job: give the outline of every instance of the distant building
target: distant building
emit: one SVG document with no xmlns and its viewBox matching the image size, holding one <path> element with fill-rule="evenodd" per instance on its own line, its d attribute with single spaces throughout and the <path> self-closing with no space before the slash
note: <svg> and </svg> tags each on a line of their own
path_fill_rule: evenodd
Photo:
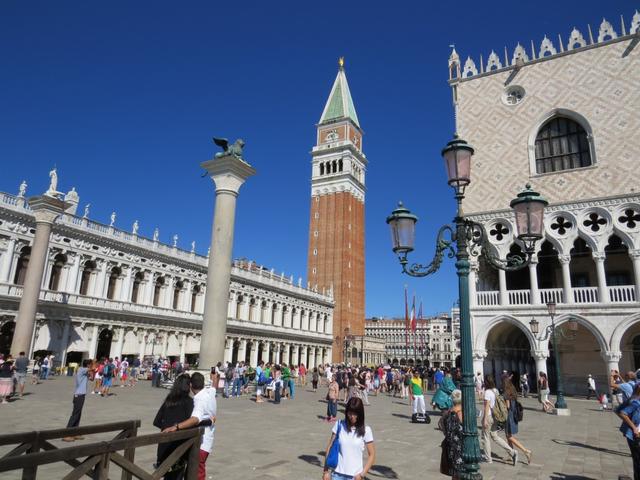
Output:
<svg viewBox="0 0 640 480">
<path fill-rule="evenodd" d="M 341 58 L 339 70 L 317 128 L 317 142 L 312 151 L 311 199 L 307 277 L 312 287 L 333 291 L 335 302 L 333 318 L 333 362 L 344 361 L 343 342 L 348 336 L 364 336 L 365 300 L 364 212 L 365 198 L 365 174 L 368 162 L 362 150 L 362 132 L 352 99 Z"/>
<path fill-rule="evenodd" d="M 137 234 L 137 221 L 131 232 L 88 219 L 88 207 L 82 217 L 75 214 L 78 196 L 73 190 L 75 202 L 72 209 L 60 216 L 53 225 L 36 318 L 36 325 L 30 353 L 40 355 L 55 353 L 57 365 L 99 357 L 167 357 L 195 363 L 200 347 L 208 257 L 178 248 L 176 239 L 172 245 L 161 243 L 156 232 L 153 239 Z M 331 360 L 333 299 L 328 292 L 314 290 L 288 276 L 246 260 L 237 260 L 232 264 L 224 361 L 246 360 L 254 365 L 260 360 L 290 363 L 305 363 L 309 368 Z M 0 353 L 8 353 L 15 326 L 15 321 L 35 232 L 35 219 L 22 190 L 18 196 L 0 192 Z"/>
<path fill-rule="evenodd" d="M 378 338 L 384 340 L 386 356 L 386 362 L 393 364 L 444 366 L 448 367 L 455 366 L 460 352 L 459 337 L 460 339 L 459 310 L 455 307 L 450 314 L 444 313 L 431 317 L 417 320 L 416 331 L 406 330 L 406 322 L 404 318 L 380 318 L 376 317 L 365 319 L 365 336 L 371 338 Z"/>
</svg>

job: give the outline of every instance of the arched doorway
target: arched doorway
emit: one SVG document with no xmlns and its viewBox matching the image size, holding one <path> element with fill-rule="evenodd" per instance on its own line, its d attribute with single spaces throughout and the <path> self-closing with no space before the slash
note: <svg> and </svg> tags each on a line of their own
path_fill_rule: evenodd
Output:
<svg viewBox="0 0 640 480">
<path fill-rule="evenodd" d="M 595 380 L 597 391 L 603 391 L 607 389 L 608 381 L 607 367 L 601 355 L 602 346 L 593 333 L 583 324 L 578 322 L 576 331 L 570 331 L 566 322 L 569 316 L 556 323 L 558 349 L 565 393 L 571 395 L 586 395 L 587 375 L 592 375 Z M 555 352 L 553 348 L 553 343 L 550 337 L 548 345 L 550 355 L 547 361 L 547 371 L 552 392 L 556 392 L 557 380 L 555 365 Z"/>
<path fill-rule="evenodd" d="M 108 358 L 110 354 L 113 335 L 112 331 L 108 329 L 103 329 L 100 333 L 98 339 L 96 354 L 96 359 Z"/>
<path fill-rule="evenodd" d="M 486 341 L 487 356 L 484 362 L 484 375 L 490 374 L 494 376 L 498 387 L 501 387 L 501 376 L 504 371 L 513 374 L 514 386 L 519 387 L 519 378 L 523 373 L 527 373 L 531 383 L 531 379 L 535 378 L 536 367 L 535 362 L 531 355 L 531 345 L 529 339 L 523 330 L 524 326 L 520 327 L 513 323 L 507 321 L 503 321 L 495 325 L 489 332 Z"/>
<path fill-rule="evenodd" d="M 634 371 L 640 368 L 640 321 L 637 321 L 628 327 L 622 336 L 620 343 L 620 348 L 622 355 L 619 364 L 619 368 L 621 372 Z"/>
<path fill-rule="evenodd" d="M 14 333 L 15 327 L 15 321 L 6 321 L 0 328 L 0 353 L 6 355 L 10 353 L 10 349 Z"/>
</svg>

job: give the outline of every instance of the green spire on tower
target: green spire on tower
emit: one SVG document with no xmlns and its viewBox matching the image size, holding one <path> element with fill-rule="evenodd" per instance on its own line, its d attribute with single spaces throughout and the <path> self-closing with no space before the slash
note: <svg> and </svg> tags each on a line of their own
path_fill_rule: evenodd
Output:
<svg viewBox="0 0 640 480">
<path fill-rule="evenodd" d="M 344 57 L 340 57 L 339 62 L 339 70 L 327 102 L 324 109 L 319 123 L 322 124 L 343 119 L 351 119 L 356 126 L 360 127 L 359 121 L 355 109 L 344 70 Z"/>
</svg>

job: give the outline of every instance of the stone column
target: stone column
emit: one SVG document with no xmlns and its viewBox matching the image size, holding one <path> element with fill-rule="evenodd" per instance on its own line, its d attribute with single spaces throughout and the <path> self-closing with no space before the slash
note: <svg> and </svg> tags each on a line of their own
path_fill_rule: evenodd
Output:
<svg viewBox="0 0 640 480">
<path fill-rule="evenodd" d="M 148 332 L 140 332 L 138 335 L 138 339 L 140 344 L 140 348 L 139 357 L 140 361 L 142 362 L 146 352 L 146 345 L 147 340 Z"/>
<path fill-rule="evenodd" d="M 245 294 L 243 297 L 242 303 L 241 301 L 239 312 L 239 316 L 238 320 L 249 321 L 250 321 L 250 308 L 249 299 Z"/>
<path fill-rule="evenodd" d="M 295 365 L 299 365 L 299 346 L 297 345 L 293 345 L 291 346 L 290 357 L 290 363 L 292 363 Z"/>
<path fill-rule="evenodd" d="M 548 352 L 540 351 L 535 351 L 531 353 L 536 363 L 536 376 L 541 372 L 547 373 L 547 360 L 549 356 Z"/>
<path fill-rule="evenodd" d="M 108 262 L 105 260 L 101 260 L 97 262 L 100 270 L 97 277 L 94 290 L 89 295 L 100 298 L 106 298 L 106 287 L 108 284 L 107 280 L 108 272 L 107 274 L 108 266 Z"/>
<path fill-rule="evenodd" d="M 276 344 L 278 343 L 274 344 L 274 360 L 273 358 L 274 363 L 281 364 L 281 344 Z"/>
<path fill-rule="evenodd" d="M 474 379 L 476 375 L 479 371 L 484 377 L 484 362 L 487 356 L 487 352 L 483 350 L 477 350 L 473 352 L 473 366 L 474 372 Z"/>
<path fill-rule="evenodd" d="M 232 358 L 233 348 L 233 340 L 234 339 L 226 338 L 225 342 L 224 346 L 225 345 L 223 357 L 224 362 L 231 362 Z M 202 354 L 202 346 L 203 340 L 201 337 L 201 356 Z M 199 367 L 203 367 L 203 365 L 199 363 Z M 212 364 L 212 366 L 214 365 L 216 364 Z"/>
<path fill-rule="evenodd" d="M 118 338 L 116 346 L 115 353 L 111 355 L 113 358 L 118 357 L 121 361 L 125 334 L 126 332 L 124 328 L 119 328 L 117 331 Z"/>
<path fill-rule="evenodd" d="M 76 253 L 73 260 L 73 264 L 70 270 L 65 287 L 65 292 L 74 294 L 77 293 L 77 287 L 78 279 L 81 267 L 82 257 L 81 253 Z"/>
<path fill-rule="evenodd" d="M 251 344 L 250 355 L 250 365 L 255 368 L 258 364 L 258 341 L 256 340 L 252 340 Z"/>
<path fill-rule="evenodd" d="M 469 295 L 470 307 L 474 308 L 477 304 L 477 295 L 476 291 L 477 283 L 477 275 L 479 267 L 477 262 L 479 261 L 475 260 L 470 262 L 469 281 Z"/>
<path fill-rule="evenodd" d="M 70 327 L 72 327 L 71 320 L 67 319 L 64 323 L 63 331 L 62 335 L 59 355 L 62 367 L 64 367 L 66 363 L 66 358 L 68 349 L 69 341 L 69 335 Z"/>
<path fill-rule="evenodd" d="M 308 369 L 311 370 L 316 366 L 316 360 L 317 350 L 314 346 L 310 348 L 309 357 L 309 363 L 307 366 Z"/>
<path fill-rule="evenodd" d="M 270 342 L 263 342 L 263 349 L 262 351 L 260 360 L 266 363 L 269 361 L 269 358 Z"/>
<path fill-rule="evenodd" d="M 605 252 L 593 252 L 592 255 L 596 265 L 597 276 L 598 290 L 598 299 L 599 303 L 610 303 L 610 300 L 606 282 L 606 276 L 605 272 L 604 263 L 606 256 Z"/>
<path fill-rule="evenodd" d="M 530 287 L 530 303 L 533 305 L 539 305 L 541 302 L 539 290 L 538 286 L 537 267 L 538 263 L 538 259 L 537 255 L 532 255 L 531 262 L 528 266 L 529 271 Z"/>
<path fill-rule="evenodd" d="M 499 287 L 499 297 L 500 305 L 508 305 L 509 301 L 507 288 L 506 281 L 506 271 L 498 269 Z"/>
<path fill-rule="evenodd" d="M 308 363 L 307 356 L 308 347 L 306 346 L 302 346 L 301 349 L 301 353 L 299 363 L 304 363 L 305 367 L 308 367 Z"/>
<path fill-rule="evenodd" d="M 98 338 L 99 332 L 99 326 L 94 324 L 93 328 L 90 346 L 89 349 L 89 358 L 92 359 L 96 359 L 97 347 Z"/>
<path fill-rule="evenodd" d="M 216 186 L 216 196 L 207 279 L 207 283 L 199 362 L 200 368 L 207 369 L 217 363 L 224 354 L 230 281 L 236 202 L 239 190 L 246 179 L 256 173 L 250 165 L 234 155 L 226 155 L 200 164 L 208 173 Z"/>
<path fill-rule="evenodd" d="M 29 263 L 27 268 L 23 291 L 19 306 L 14 333 L 11 346 L 11 353 L 15 358 L 22 350 L 31 358 L 30 345 L 34 330 L 36 312 L 48 249 L 50 234 L 54 221 L 69 205 L 65 202 L 47 195 L 29 198 L 29 204 L 35 216 L 36 228 Z"/>
<path fill-rule="evenodd" d="M 239 362 L 241 361 L 245 361 L 246 357 L 246 350 L 247 340 L 245 339 L 241 339 L 240 342 L 239 346 L 238 355 L 237 357 Z"/>
<path fill-rule="evenodd" d="M 185 332 L 184 334 L 182 334 L 180 354 L 180 361 L 183 365 L 184 364 L 186 359 L 186 347 L 188 335 Z"/>
<path fill-rule="evenodd" d="M 640 302 L 640 250 L 630 250 L 629 253 L 633 264 L 634 274 L 635 298 L 635 302 Z"/>
<path fill-rule="evenodd" d="M 124 273 L 124 277 L 120 291 L 119 296 L 115 298 L 125 302 L 130 302 L 131 298 L 132 280 L 134 272 L 132 267 L 128 265 L 122 265 L 122 269 Z"/>
<path fill-rule="evenodd" d="M 7 247 L 5 253 L 2 257 L 2 262 L 0 266 L 0 282 L 9 282 L 9 279 L 12 265 L 16 242 L 16 237 L 11 237 L 7 243 Z"/>
<path fill-rule="evenodd" d="M 571 283 L 570 268 L 571 255 L 558 255 L 558 259 L 561 265 L 563 282 L 563 299 L 565 304 L 570 304 L 574 303 L 574 297 Z"/>
<path fill-rule="evenodd" d="M 291 363 L 290 358 L 290 345 L 286 344 L 282 346 L 282 349 L 281 357 L 283 363 L 288 365 Z"/>
</svg>

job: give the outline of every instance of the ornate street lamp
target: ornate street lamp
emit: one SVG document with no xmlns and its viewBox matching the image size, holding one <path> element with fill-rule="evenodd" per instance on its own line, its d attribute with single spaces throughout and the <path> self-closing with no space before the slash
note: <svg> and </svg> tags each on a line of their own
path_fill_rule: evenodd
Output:
<svg viewBox="0 0 640 480">
<path fill-rule="evenodd" d="M 518 239 L 524 244 L 526 259 L 519 255 L 508 255 L 506 259 L 500 259 L 491 254 L 487 235 L 482 225 L 464 217 L 462 211 L 462 203 L 466 186 L 471 182 L 471 160 L 475 150 L 466 142 L 456 135 L 442 151 L 448 177 L 448 184 L 454 189 L 457 208 L 454 225 L 443 225 L 438 232 L 435 255 L 428 265 L 414 263 L 409 268 L 407 256 L 414 249 L 415 239 L 415 223 L 419 220 L 401 202 L 386 220 L 391 229 L 392 249 L 398 255 L 403 273 L 416 277 L 422 277 L 432 274 L 438 270 L 446 254 L 450 258 L 456 258 L 459 292 L 461 335 L 462 378 L 461 387 L 463 398 L 463 467 L 460 478 L 468 480 L 480 480 L 479 463 L 481 456 L 478 438 L 473 374 L 472 343 L 469 304 L 469 256 L 479 254 L 480 250 L 491 265 L 502 270 L 513 271 L 523 268 L 530 263 L 536 240 L 542 238 L 544 207 L 549 203 L 529 186 L 510 203 L 515 213 Z"/>
<path fill-rule="evenodd" d="M 547 305 L 547 311 L 551 318 L 551 325 L 547 326 L 542 334 L 538 338 L 539 328 L 539 323 L 533 316 L 529 323 L 531 331 L 541 342 L 547 341 L 551 337 L 553 345 L 557 387 L 557 392 L 555 405 L 556 409 L 568 409 L 564 395 L 564 386 L 560 366 L 560 357 L 557 345 L 557 335 L 559 334 L 564 338 L 570 340 L 575 339 L 575 332 L 579 326 L 573 318 L 568 321 L 568 326 L 571 333 L 567 334 L 560 328 L 556 327 L 554 320 L 556 313 L 556 302 L 549 302 Z"/>
</svg>

